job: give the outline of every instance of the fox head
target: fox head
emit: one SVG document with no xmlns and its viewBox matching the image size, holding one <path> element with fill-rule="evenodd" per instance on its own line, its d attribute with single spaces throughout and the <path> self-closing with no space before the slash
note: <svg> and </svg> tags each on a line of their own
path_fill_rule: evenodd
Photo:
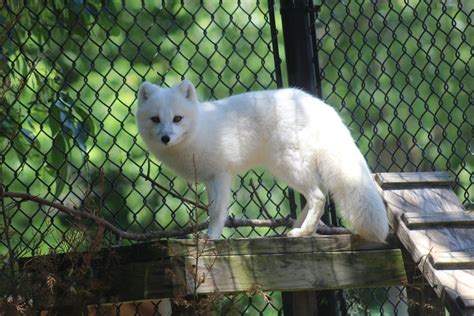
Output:
<svg viewBox="0 0 474 316">
<path fill-rule="evenodd" d="M 188 136 L 192 133 L 197 119 L 198 103 L 199 103 L 195 89 L 192 82 L 185 80 L 180 83 L 170 88 L 163 88 L 145 81 L 140 87 L 138 94 L 138 107 L 136 116 L 139 132 L 142 137 L 147 144 L 164 148 L 176 145 L 182 142 Z"/>
</svg>

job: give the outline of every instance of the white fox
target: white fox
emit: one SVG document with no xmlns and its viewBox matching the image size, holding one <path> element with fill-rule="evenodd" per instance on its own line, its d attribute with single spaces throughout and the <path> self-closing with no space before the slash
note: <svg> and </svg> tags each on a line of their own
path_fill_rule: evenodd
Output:
<svg viewBox="0 0 474 316">
<path fill-rule="evenodd" d="M 307 202 L 300 217 L 288 235 L 295 237 L 314 235 L 324 209 L 326 194 L 331 194 L 338 209 L 351 225 L 354 232 L 367 239 L 384 241 L 388 233 L 388 221 L 385 208 L 364 158 L 356 146 L 348 130 L 334 109 L 320 100 L 298 89 L 284 89 L 265 91 L 249 92 L 210 102 L 199 102 L 193 83 L 186 80 L 170 88 L 163 88 L 144 81 L 138 92 L 138 108 L 136 114 L 139 133 L 153 154 L 180 175 L 191 181 L 196 179 L 206 185 L 210 205 L 209 210 L 210 221 L 207 235 L 211 239 L 219 239 L 227 218 L 231 180 L 234 175 L 257 166 L 264 167 L 277 177 L 305 196 Z"/>
</svg>

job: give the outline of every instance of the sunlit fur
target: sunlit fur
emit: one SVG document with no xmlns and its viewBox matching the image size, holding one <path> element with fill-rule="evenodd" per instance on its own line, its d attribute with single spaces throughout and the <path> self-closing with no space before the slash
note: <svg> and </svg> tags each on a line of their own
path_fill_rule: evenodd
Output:
<svg viewBox="0 0 474 316">
<path fill-rule="evenodd" d="M 383 241 L 388 233 L 388 222 L 385 208 L 364 158 L 356 146 L 348 130 L 334 109 L 320 100 L 298 89 L 284 89 L 246 93 L 211 102 L 199 102 L 193 85 L 187 80 L 170 88 L 163 88 L 146 82 L 140 87 L 137 117 L 139 132 L 152 153 L 161 161 L 189 180 L 197 179 L 206 185 L 211 204 L 209 212 L 210 220 L 208 235 L 210 239 L 219 239 L 224 226 L 230 195 L 230 185 L 232 176 L 257 166 L 263 166 L 274 175 L 305 196 L 308 204 L 288 236 L 308 236 L 314 234 L 318 222 L 322 215 L 326 194 L 331 194 L 341 215 L 350 223 L 353 231 L 368 239 Z M 182 122 L 177 123 L 172 122 L 174 116 L 183 116 Z M 160 123 L 151 122 L 152 116 L 160 116 Z M 171 140 L 166 144 L 160 139 L 167 134 Z"/>
</svg>

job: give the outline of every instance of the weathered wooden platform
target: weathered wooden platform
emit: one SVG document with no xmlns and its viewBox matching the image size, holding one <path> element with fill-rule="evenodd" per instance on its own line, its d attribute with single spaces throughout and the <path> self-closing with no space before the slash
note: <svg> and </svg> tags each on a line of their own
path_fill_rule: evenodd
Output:
<svg viewBox="0 0 474 316">
<path fill-rule="evenodd" d="M 142 243 L 136 245 L 104 250 L 94 255 L 95 259 L 90 264 L 91 273 L 87 274 L 87 284 L 98 284 L 101 290 L 84 297 L 83 303 L 94 304 L 99 303 L 166 298 L 194 294 L 253 292 L 257 289 L 263 291 L 292 291 L 371 287 L 406 284 L 406 278 L 401 251 L 393 245 L 367 242 L 354 235 L 347 234 L 301 238 L 273 238 L 235 239 L 211 241 L 175 240 Z M 72 303 L 70 295 L 60 295 L 49 292 L 37 301 L 48 306 L 67 305 Z M 55 260 L 57 267 L 80 266 L 75 260 L 81 256 L 68 256 Z M 29 260 L 24 268 L 34 273 L 39 267 L 34 266 L 36 260 Z M 63 273 L 68 273 L 67 267 Z"/>
<path fill-rule="evenodd" d="M 388 207 L 390 223 L 400 241 L 409 253 L 419 269 L 437 294 L 447 305 L 448 309 L 452 315 L 469 315 L 474 314 L 474 215 L 466 211 L 451 188 L 452 181 L 448 174 L 441 172 L 431 172 L 429 173 L 404 173 L 390 174 L 382 173 L 376 175 L 376 180 L 383 191 L 383 195 Z"/>
</svg>

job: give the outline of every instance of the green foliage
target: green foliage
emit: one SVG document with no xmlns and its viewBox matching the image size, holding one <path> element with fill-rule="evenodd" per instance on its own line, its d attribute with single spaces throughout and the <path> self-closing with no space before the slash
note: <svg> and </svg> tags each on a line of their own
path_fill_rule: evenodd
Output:
<svg viewBox="0 0 474 316">
<path fill-rule="evenodd" d="M 21 164 L 17 169 L 21 170 L 28 159 L 42 159 L 47 156 L 47 165 L 45 169 L 48 175 L 57 179 L 54 195 L 58 196 L 62 193 L 70 175 L 70 169 L 67 162 L 70 158 L 71 148 L 76 145 L 85 159 L 87 155 L 87 141 L 90 136 L 95 136 L 95 126 L 89 114 L 89 109 L 82 104 L 74 101 L 70 95 L 69 79 L 63 75 L 69 72 L 63 55 L 76 49 L 68 43 L 68 36 L 73 39 L 93 36 L 86 26 L 100 19 L 104 27 L 105 33 L 117 34 L 117 28 L 113 26 L 115 19 L 113 6 L 102 5 L 100 1 L 77 1 L 49 1 L 45 10 L 41 1 L 33 1 L 26 3 L 15 1 L 4 1 L 0 16 L 2 27 L 0 34 L 0 79 L 2 84 L 0 90 L 0 136 L 2 154 L 12 150 L 18 157 Z M 99 15 L 99 9 L 108 13 Z M 53 36 L 55 44 L 49 44 Z M 63 42 L 61 46 L 54 45 Z"/>
</svg>

